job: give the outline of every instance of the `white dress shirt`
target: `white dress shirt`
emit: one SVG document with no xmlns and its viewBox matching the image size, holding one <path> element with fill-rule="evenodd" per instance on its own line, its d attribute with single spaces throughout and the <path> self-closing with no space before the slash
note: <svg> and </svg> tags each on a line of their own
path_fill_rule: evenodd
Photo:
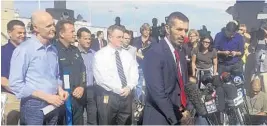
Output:
<svg viewBox="0 0 267 126">
<path fill-rule="evenodd" d="M 122 86 L 120 78 L 118 72 L 116 62 L 116 57 L 115 52 L 116 50 L 110 45 L 108 45 L 95 53 L 95 56 L 93 62 L 93 72 L 96 82 L 96 84 L 104 88 L 105 90 L 114 92 L 115 93 L 120 94 L 121 92 Z M 131 89 L 137 85 L 139 76 L 138 71 L 138 65 L 130 53 L 123 49 L 120 49 L 119 52 L 120 57 L 127 82 L 127 86 Z"/>
<path fill-rule="evenodd" d="M 172 53 L 174 60 L 176 63 L 177 66 L 177 62 L 176 58 L 175 53 L 174 54 L 175 49 L 169 40 L 165 37 L 164 38 L 168 45 Z M 181 67 L 179 67 L 179 68 L 181 72 Z M 181 66 L 180 63 L 179 61 L 179 66 Z M 182 72 L 181 73 L 182 75 Z"/>
<path fill-rule="evenodd" d="M 171 51 L 175 62 L 176 62 L 176 61 L 175 52 L 174 54 L 175 49 L 169 40 L 165 37 L 164 38 L 164 39 L 167 43 Z"/>
<path fill-rule="evenodd" d="M 122 48 L 124 49 L 130 53 L 133 57 L 135 60 L 136 58 L 137 48 L 133 46 L 130 45 L 126 48 Z"/>
</svg>

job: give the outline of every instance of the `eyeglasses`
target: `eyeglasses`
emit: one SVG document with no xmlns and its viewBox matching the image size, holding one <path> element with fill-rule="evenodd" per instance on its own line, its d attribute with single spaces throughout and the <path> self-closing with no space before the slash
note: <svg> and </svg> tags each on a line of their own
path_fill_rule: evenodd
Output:
<svg viewBox="0 0 267 126">
<path fill-rule="evenodd" d="M 203 43 L 208 44 L 209 44 L 211 43 L 207 41 L 203 41 Z"/>
<path fill-rule="evenodd" d="M 197 37 L 196 35 L 192 36 L 189 36 L 190 38 Z"/>
</svg>

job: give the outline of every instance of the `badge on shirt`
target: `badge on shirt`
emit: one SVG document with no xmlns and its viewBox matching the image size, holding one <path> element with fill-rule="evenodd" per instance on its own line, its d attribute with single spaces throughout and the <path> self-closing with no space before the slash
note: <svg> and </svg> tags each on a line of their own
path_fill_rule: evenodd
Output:
<svg viewBox="0 0 267 126">
<path fill-rule="evenodd" d="M 106 104 L 108 103 L 109 97 L 110 96 L 106 95 L 104 97 L 103 103 Z"/>
<path fill-rule="evenodd" d="M 60 60 L 67 60 L 64 58 L 60 58 Z"/>
</svg>

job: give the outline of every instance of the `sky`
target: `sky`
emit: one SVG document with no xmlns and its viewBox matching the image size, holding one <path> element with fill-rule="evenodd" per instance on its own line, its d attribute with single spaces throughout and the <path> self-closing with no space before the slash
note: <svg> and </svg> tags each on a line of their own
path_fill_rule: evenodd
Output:
<svg viewBox="0 0 267 126">
<path fill-rule="evenodd" d="M 75 18 L 80 13 L 84 19 L 91 22 L 93 26 L 107 27 L 115 23 L 114 19 L 117 16 L 121 17 L 121 24 L 125 25 L 127 29 L 139 31 L 140 26 L 144 23 L 148 23 L 152 26 L 152 18 L 157 18 L 159 23 L 157 24 L 165 23 L 165 17 L 171 13 L 175 11 L 179 11 L 185 14 L 190 20 L 189 24 L 189 28 L 197 29 L 201 29 L 202 25 L 206 25 L 209 31 L 211 31 L 212 36 L 213 36 L 222 29 L 221 28 L 225 26 L 228 21 L 232 20 L 232 16 L 224 11 L 230 6 L 234 6 L 235 0 L 205 0 L 207 1 L 199 0 L 158 0 L 154 1 L 150 0 L 143 1 L 139 0 L 123 0 L 118 1 L 110 0 L 86 0 L 75 1 L 71 0 L 67 0 L 67 9 L 72 9 L 75 13 Z M 38 9 L 38 1 L 14 0 L 14 7 L 18 10 L 21 17 L 30 17 L 32 12 Z M 54 8 L 53 0 L 40 0 L 41 10 L 45 10 L 45 8 Z"/>
</svg>

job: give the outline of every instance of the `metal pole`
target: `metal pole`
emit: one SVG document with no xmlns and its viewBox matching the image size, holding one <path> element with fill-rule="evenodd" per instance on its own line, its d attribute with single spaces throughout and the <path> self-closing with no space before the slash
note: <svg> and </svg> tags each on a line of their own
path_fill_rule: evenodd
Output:
<svg viewBox="0 0 267 126">
<path fill-rule="evenodd" d="M 41 10 L 41 2 L 42 1 L 38 0 L 38 9 Z"/>
</svg>

